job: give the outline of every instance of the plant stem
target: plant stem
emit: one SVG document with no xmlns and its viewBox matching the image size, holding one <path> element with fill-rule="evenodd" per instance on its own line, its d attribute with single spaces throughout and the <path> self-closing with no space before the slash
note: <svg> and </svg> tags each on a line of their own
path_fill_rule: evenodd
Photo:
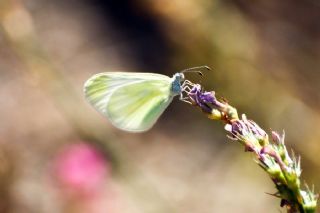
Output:
<svg viewBox="0 0 320 213">
<path fill-rule="evenodd" d="M 310 190 L 307 184 L 305 190 L 301 189 L 300 178 L 301 173 L 300 162 L 300 157 L 296 157 L 293 152 L 291 156 L 288 153 L 284 142 L 285 136 L 284 131 L 281 135 L 273 130 L 271 133 L 271 140 L 269 139 L 269 135 L 252 120 L 248 120 L 244 114 L 239 118 L 236 108 L 233 107 L 224 100 L 218 100 L 215 96 L 215 92 L 208 92 L 203 90 L 200 84 L 193 84 L 191 89 L 185 89 L 186 101 L 199 108 L 207 115 L 209 119 L 223 121 L 225 124 L 225 130 L 229 133 L 228 137 L 233 140 L 238 142 L 244 146 L 246 152 L 251 152 L 254 154 L 257 164 L 265 171 L 266 171 L 275 185 L 277 192 L 272 195 L 281 199 L 280 207 L 286 207 L 288 213 L 298 212 L 305 213 L 312 213 L 316 211 L 317 201 L 318 196 L 314 192 L 314 187 Z"/>
</svg>

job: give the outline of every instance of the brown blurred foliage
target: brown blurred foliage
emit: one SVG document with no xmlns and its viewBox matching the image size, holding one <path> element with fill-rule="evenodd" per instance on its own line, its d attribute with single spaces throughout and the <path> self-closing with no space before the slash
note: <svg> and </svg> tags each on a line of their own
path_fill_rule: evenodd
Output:
<svg viewBox="0 0 320 213">
<path fill-rule="evenodd" d="M 82 92 L 83 82 L 93 74 L 103 71 L 115 70 L 156 72 L 168 75 L 188 67 L 207 64 L 215 71 L 206 73 L 203 79 L 192 75 L 188 76 L 192 81 L 200 82 L 209 90 L 215 90 L 220 97 L 225 97 L 242 112 L 266 129 L 287 130 L 287 147 L 292 147 L 302 158 L 303 177 L 308 183 L 318 185 L 320 178 L 318 157 L 320 132 L 315 130 L 320 125 L 319 106 L 319 56 L 320 48 L 319 3 L 315 1 L 256 1 L 230 0 L 226 1 L 192 0 L 117 1 L 85 0 L 52 1 L 40 0 L 21 1 L 17 0 L 1 0 L 0 5 L 0 118 L 0 174 L 1 212 L 76 212 L 84 202 L 97 207 L 94 212 L 103 211 L 106 203 L 117 203 L 111 212 L 277 212 L 279 201 L 263 192 L 275 192 L 271 182 L 240 148 L 239 144 L 227 143 L 222 126 L 206 119 L 200 112 L 182 103 L 174 102 L 151 131 L 143 134 L 131 134 L 119 131 L 114 128 L 85 102 Z M 100 198 L 85 200 L 76 198 L 66 199 L 58 185 L 52 184 L 51 169 L 52 160 L 64 146 L 80 141 L 90 143 L 104 154 L 106 159 L 113 165 L 113 177 L 106 180 Z"/>
<path fill-rule="evenodd" d="M 316 1 L 309 0 L 307 1 L 258 1 L 250 5 L 245 1 L 240 0 L 228 1 L 237 7 L 255 27 L 261 40 L 261 58 L 264 57 L 266 59 L 261 59 L 261 64 L 276 78 L 287 83 L 288 79 L 292 82 L 292 87 L 302 100 L 307 102 L 307 104 L 317 110 L 320 105 L 319 86 L 318 82 L 319 78 L 319 50 L 320 24 L 318 21 L 320 18 L 320 4 Z M 283 72 L 289 72 L 287 78 L 281 74 Z"/>
</svg>

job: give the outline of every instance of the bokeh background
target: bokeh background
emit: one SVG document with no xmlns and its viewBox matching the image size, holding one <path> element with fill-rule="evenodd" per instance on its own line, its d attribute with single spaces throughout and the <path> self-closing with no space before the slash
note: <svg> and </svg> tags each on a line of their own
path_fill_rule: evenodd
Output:
<svg viewBox="0 0 320 213">
<path fill-rule="evenodd" d="M 238 0 L 120 0 L 116 1 L 108 0 L 0 0 L 0 212 L 87 213 L 106 213 L 177 212 L 181 213 L 238 212 L 280 212 L 279 200 L 265 193 L 276 192 L 267 175 L 253 162 L 253 156 L 245 152 L 240 145 L 227 139 L 221 123 L 209 120 L 198 110 L 177 100 L 172 103 L 156 125 L 148 133 L 132 134 L 116 130 L 84 100 L 82 90 L 83 82 L 95 73 L 114 70 L 162 73 L 170 76 L 181 69 L 201 65 L 207 65 L 213 68 L 213 72 L 206 72 L 204 77 L 187 75 L 192 81 L 201 83 L 208 90 L 216 90 L 218 97 L 227 98 L 232 105 L 258 123 L 266 130 L 286 131 L 286 145 L 302 156 L 303 180 L 319 189 L 320 179 L 320 130 L 320 59 L 320 3 L 315 0 L 252 1 Z"/>
</svg>

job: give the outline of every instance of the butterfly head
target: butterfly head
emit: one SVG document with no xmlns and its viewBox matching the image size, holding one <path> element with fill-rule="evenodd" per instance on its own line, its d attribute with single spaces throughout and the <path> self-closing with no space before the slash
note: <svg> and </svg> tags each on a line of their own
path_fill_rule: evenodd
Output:
<svg viewBox="0 0 320 213">
<path fill-rule="evenodd" d="M 187 80 L 185 80 L 185 78 L 184 73 L 188 72 L 188 73 L 192 72 L 197 73 L 202 76 L 203 75 L 201 71 L 200 71 L 201 69 L 212 70 L 207 66 L 196 66 L 198 67 L 194 67 L 182 70 L 182 71 L 175 74 L 174 74 L 172 83 L 172 87 L 171 89 L 172 95 L 181 95 L 182 92 L 185 91 L 186 88 L 190 88 L 194 86 L 194 84 Z"/>
<path fill-rule="evenodd" d="M 172 91 L 173 95 L 179 95 L 182 91 L 182 83 L 185 79 L 184 74 L 182 73 L 178 73 L 174 74 L 173 78 L 171 79 L 173 79 L 171 91 Z"/>
</svg>

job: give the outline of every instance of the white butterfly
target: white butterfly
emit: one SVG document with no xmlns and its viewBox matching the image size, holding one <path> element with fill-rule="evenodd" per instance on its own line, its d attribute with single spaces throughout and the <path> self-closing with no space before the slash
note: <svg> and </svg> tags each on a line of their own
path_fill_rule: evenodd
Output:
<svg viewBox="0 0 320 213">
<path fill-rule="evenodd" d="M 182 72 L 199 70 L 201 68 L 210 69 L 206 66 L 187 69 L 175 74 L 172 78 L 164 75 L 151 73 L 110 72 L 100 73 L 93 76 L 86 81 L 84 85 L 84 92 L 87 99 L 96 109 L 110 120 L 113 125 L 123 130 L 133 132 L 141 132 L 146 131 L 152 127 L 160 116 L 171 102 L 174 96 L 179 95 L 181 100 L 184 100 L 183 92 L 190 89 L 193 84 L 189 81 L 184 79 L 184 74 Z"/>
</svg>

